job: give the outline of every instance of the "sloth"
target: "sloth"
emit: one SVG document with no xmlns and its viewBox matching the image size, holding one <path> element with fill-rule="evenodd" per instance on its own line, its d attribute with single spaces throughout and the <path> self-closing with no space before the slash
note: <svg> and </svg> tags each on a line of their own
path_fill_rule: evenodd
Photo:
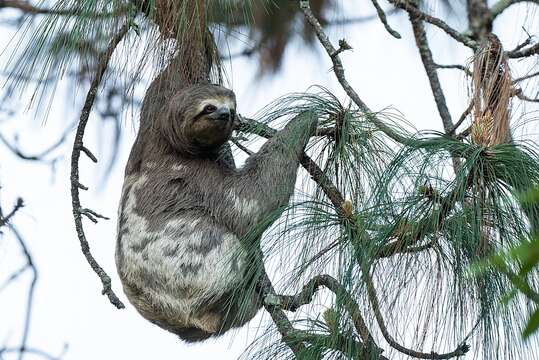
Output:
<svg viewBox="0 0 539 360">
<path fill-rule="evenodd" d="M 262 222 L 267 227 L 272 223 L 266 220 L 285 208 L 293 192 L 298 166 L 305 147 L 316 126 L 316 119 L 309 116 L 299 116 L 293 119 L 262 146 L 260 150 L 247 159 L 244 166 L 237 169 L 231 160 L 228 142 L 234 128 L 236 116 L 236 101 L 233 91 L 217 85 L 201 84 L 178 90 L 164 101 L 159 113 L 148 121 L 148 104 L 143 104 L 140 129 L 128 160 L 119 208 L 116 265 L 127 297 L 142 316 L 153 323 L 177 335 L 186 342 L 194 342 L 220 335 L 232 328 L 241 326 L 254 317 L 263 303 L 256 291 L 248 291 L 245 284 L 253 269 L 249 257 L 248 234 Z"/>
</svg>

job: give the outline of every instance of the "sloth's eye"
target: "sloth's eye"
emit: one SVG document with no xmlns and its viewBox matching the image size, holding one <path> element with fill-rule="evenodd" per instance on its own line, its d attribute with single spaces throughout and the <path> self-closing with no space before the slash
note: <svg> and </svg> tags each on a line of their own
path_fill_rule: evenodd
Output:
<svg viewBox="0 0 539 360">
<path fill-rule="evenodd" d="M 206 113 L 211 113 L 217 110 L 216 106 L 209 104 L 211 105 L 206 105 L 203 110 L 205 114 Z"/>
<path fill-rule="evenodd" d="M 230 109 L 230 113 L 232 117 L 234 117 L 236 113 L 235 109 Z"/>
</svg>

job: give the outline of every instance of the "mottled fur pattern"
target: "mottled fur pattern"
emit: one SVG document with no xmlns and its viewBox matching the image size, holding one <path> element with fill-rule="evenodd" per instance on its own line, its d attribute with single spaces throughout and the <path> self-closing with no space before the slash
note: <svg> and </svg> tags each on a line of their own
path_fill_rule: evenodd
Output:
<svg viewBox="0 0 539 360">
<path fill-rule="evenodd" d="M 157 116 L 149 116 L 148 107 L 155 109 L 155 103 L 146 103 L 153 93 L 149 90 L 144 104 L 140 130 L 128 161 L 120 206 L 116 255 L 117 268 L 128 299 L 145 318 L 187 341 L 200 341 L 246 323 L 255 315 L 261 305 L 257 295 L 242 288 L 250 269 L 246 247 L 240 242 L 258 223 L 288 204 L 295 183 L 298 164 L 304 147 L 316 125 L 316 120 L 304 115 L 295 119 L 274 137 L 266 142 L 259 152 L 250 157 L 243 168 L 238 169 L 229 161 L 224 161 L 222 155 L 228 146 L 234 120 L 235 96 L 230 90 L 214 85 L 194 85 L 173 94 Z M 226 120 L 214 120 L 202 110 L 207 104 L 231 108 L 231 116 Z M 239 292 L 243 295 L 234 297 Z"/>
</svg>

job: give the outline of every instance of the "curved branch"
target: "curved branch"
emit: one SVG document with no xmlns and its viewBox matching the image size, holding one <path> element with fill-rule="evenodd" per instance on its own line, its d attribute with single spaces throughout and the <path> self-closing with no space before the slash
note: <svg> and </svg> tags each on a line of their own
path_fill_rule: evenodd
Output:
<svg viewBox="0 0 539 360">
<path fill-rule="evenodd" d="M 533 3 L 539 5 L 539 0 L 500 0 L 492 6 L 490 10 L 490 17 L 491 21 L 492 21 L 511 6 L 518 3 L 528 2 L 529 3 Z"/>
<path fill-rule="evenodd" d="M 387 21 L 387 17 L 384 11 L 379 4 L 377 0 L 371 0 L 371 1 L 377 12 L 377 14 L 380 20 L 389 34 L 398 39 L 401 39 L 401 35 L 398 32 L 391 28 Z"/>
<path fill-rule="evenodd" d="M 351 318 L 355 328 L 362 339 L 367 344 L 375 344 L 374 340 L 361 314 L 361 311 L 357 303 L 343 286 L 334 278 L 329 275 L 317 275 L 308 282 L 298 294 L 292 296 L 286 295 L 280 295 L 280 305 L 284 310 L 295 311 L 302 306 L 311 303 L 314 295 L 321 286 L 325 287 L 335 294 L 339 298 L 343 301 L 345 307 Z"/>
<path fill-rule="evenodd" d="M 472 49 L 477 48 L 477 43 L 468 36 L 459 32 L 448 25 L 448 24 L 441 20 L 425 13 L 420 10 L 414 5 L 406 1 L 400 0 L 387 0 L 396 7 L 406 11 L 410 14 L 439 28 L 446 33 L 455 40 Z"/>
<path fill-rule="evenodd" d="M 450 359 L 456 357 L 465 355 L 469 350 L 469 346 L 465 343 L 461 344 L 453 351 L 449 353 L 439 354 L 433 352 L 427 353 L 419 352 L 405 347 L 401 345 L 389 334 L 382 315 L 377 297 L 372 280 L 369 275 L 365 274 L 365 281 L 366 281 L 368 297 L 377 322 L 384 338 L 389 344 L 392 347 L 400 352 L 409 356 L 421 359 Z"/>
<path fill-rule="evenodd" d="M 114 51 L 131 27 L 131 22 L 127 22 L 111 40 L 106 51 L 102 54 L 84 104 L 77 129 L 71 159 L 71 186 L 72 208 L 76 230 L 81 246 L 83 253 L 91 267 L 101 280 L 103 287 L 102 293 L 108 296 L 111 303 L 119 309 L 125 307 L 113 291 L 111 287 L 111 279 L 92 256 L 87 239 L 86 239 L 82 223 L 82 218 L 85 209 L 82 208 L 79 196 L 79 188 L 87 189 L 80 184 L 79 177 L 79 160 L 82 151 L 95 162 L 97 162 L 96 158 L 83 144 L 83 139 L 86 125 L 93 105 L 96 97 L 97 91 Z"/>
</svg>

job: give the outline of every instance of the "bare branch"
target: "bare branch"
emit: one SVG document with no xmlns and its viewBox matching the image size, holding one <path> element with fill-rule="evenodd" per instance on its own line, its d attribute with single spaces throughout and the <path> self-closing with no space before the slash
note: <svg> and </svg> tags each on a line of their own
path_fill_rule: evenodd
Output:
<svg viewBox="0 0 539 360">
<path fill-rule="evenodd" d="M 451 27 L 443 21 L 437 18 L 427 14 L 418 9 L 416 6 L 405 0 L 387 0 L 396 7 L 406 11 L 410 14 L 439 28 L 449 35 L 452 38 L 470 48 L 474 49 L 477 47 L 477 43 L 468 36 L 459 32 Z"/>
<path fill-rule="evenodd" d="M 515 84 L 523 81 L 526 80 L 530 79 L 539 75 L 539 71 L 532 73 L 515 79 L 514 78 L 513 83 L 516 83 Z"/>
<path fill-rule="evenodd" d="M 439 69 L 453 69 L 462 70 L 466 75 L 471 76 L 472 74 L 472 73 L 469 69 L 462 65 L 458 64 L 445 65 L 441 64 L 434 63 L 435 67 Z"/>
<path fill-rule="evenodd" d="M 411 11 L 409 15 L 413 30 L 416 43 L 426 72 L 428 77 L 431 88 L 443 125 L 445 132 L 449 133 L 454 127 L 440 82 L 437 74 L 436 65 L 433 59 L 432 53 L 430 49 L 426 33 L 421 18 Z"/>
<path fill-rule="evenodd" d="M 472 100 L 468 106 L 462 114 L 457 122 L 448 134 L 449 135 L 454 135 L 459 126 L 461 125 L 471 112 L 474 106 L 474 101 L 472 97 Z"/>
<path fill-rule="evenodd" d="M 506 55 L 510 58 L 519 58 L 528 57 L 534 55 L 538 55 L 539 53 L 539 42 L 529 47 L 519 50 L 506 52 Z"/>
<path fill-rule="evenodd" d="M 17 211 L 24 207 L 24 202 L 22 198 L 17 198 L 16 204 L 14 206 L 12 210 L 9 214 L 4 217 L 0 211 L 0 227 L 7 225 L 12 217 L 17 213 Z"/>
<path fill-rule="evenodd" d="M 401 39 L 401 35 L 396 31 L 389 26 L 391 25 L 388 24 L 386 15 L 377 0 L 371 0 L 377 12 L 377 15 L 387 31 L 394 37 L 398 39 Z"/>
<path fill-rule="evenodd" d="M 9 228 L 14 235 L 17 240 L 22 251 L 26 259 L 26 268 L 32 272 L 32 279 L 28 291 L 26 306 L 26 312 L 23 333 L 20 344 L 20 350 L 18 359 L 22 360 L 25 351 L 28 338 L 29 331 L 30 329 L 31 315 L 33 307 L 34 292 L 38 277 L 38 273 L 28 249 L 22 237 L 14 226 L 9 225 Z"/>
<path fill-rule="evenodd" d="M 84 104 L 77 129 L 72 153 L 71 164 L 71 190 L 73 214 L 75 222 L 76 231 L 81 245 L 82 251 L 88 262 L 94 271 L 99 277 L 103 286 L 103 294 L 107 295 L 111 303 L 119 309 L 125 307 L 111 288 L 111 279 L 92 256 L 83 228 L 82 219 L 83 214 L 79 196 L 79 190 L 80 186 L 79 177 L 79 170 L 78 166 L 81 152 L 83 152 L 94 161 L 98 161 L 95 157 L 83 144 L 83 139 L 86 125 L 95 100 L 98 88 L 114 51 L 131 27 L 131 23 L 127 22 L 111 40 L 106 51 L 102 54 Z M 85 215 L 94 215 L 95 213 L 86 212 Z"/>
</svg>

